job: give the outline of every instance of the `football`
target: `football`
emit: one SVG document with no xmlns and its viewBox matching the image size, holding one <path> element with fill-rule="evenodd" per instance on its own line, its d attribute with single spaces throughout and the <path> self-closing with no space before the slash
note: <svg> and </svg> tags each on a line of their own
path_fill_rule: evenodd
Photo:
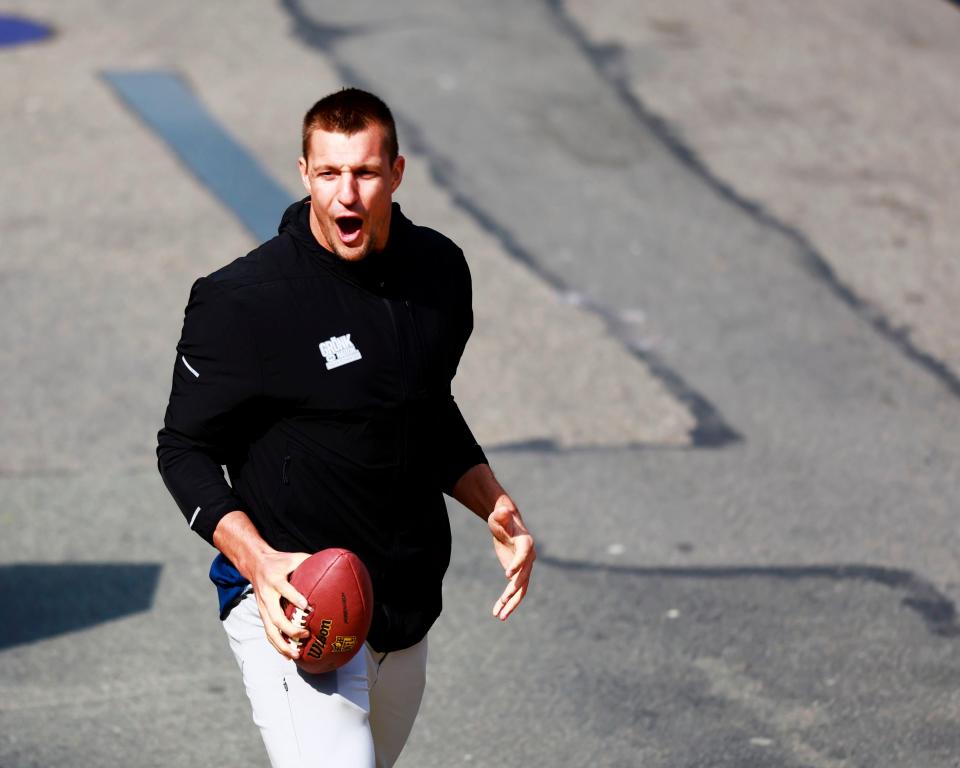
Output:
<svg viewBox="0 0 960 768">
<path fill-rule="evenodd" d="M 370 627 L 373 613 L 373 594 L 370 576 L 365 566 L 355 554 L 345 549 L 331 548 L 316 553 L 303 562 L 290 576 L 290 583 L 308 600 L 308 610 L 304 611 L 289 603 L 285 604 L 285 613 L 291 621 L 307 628 L 310 635 L 300 640 L 288 639 L 291 649 L 298 653 L 297 663 L 304 671 L 314 674 L 329 672 L 348 662 L 362 647 Z"/>
</svg>

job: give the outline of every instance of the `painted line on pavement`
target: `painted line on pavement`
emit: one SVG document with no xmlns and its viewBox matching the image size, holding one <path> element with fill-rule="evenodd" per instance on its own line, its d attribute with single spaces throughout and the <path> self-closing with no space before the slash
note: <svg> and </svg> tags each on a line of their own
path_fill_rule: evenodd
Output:
<svg viewBox="0 0 960 768">
<path fill-rule="evenodd" d="M 49 26 L 21 17 L 4 14 L 0 14 L 0 48 L 36 42 L 46 39 L 52 35 L 52 30 Z"/>
<path fill-rule="evenodd" d="M 213 118 L 178 74 L 164 71 L 148 71 L 126 72 L 113 71 L 103 73 L 103 77 L 131 111 L 168 145 L 184 164 L 239 220 L 260 243 L 276 235 L 276 225 L 282 213 L 294 198 L 263 169 L 254 157 Z"/>
</svg>

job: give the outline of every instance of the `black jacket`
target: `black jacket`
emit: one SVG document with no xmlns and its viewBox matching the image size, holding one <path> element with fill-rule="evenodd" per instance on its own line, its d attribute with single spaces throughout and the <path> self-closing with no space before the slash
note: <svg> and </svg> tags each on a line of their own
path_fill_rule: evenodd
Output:
<svg viewBox="0 0 960 768">
<path fill-rule="evenodd" d="M 472 328 L 470 275 L 462 252 L 442 234 L 410 223 L 394 204 L 387 249 L 355 263 L 345 262 L 321 247 L 310 232 L 307 200 L 286 210 L 277 236 L 247 255 L 194 284 L 186 310 L 164 427 L 158 435 L 158 468 L 192 529 L 209 542 L 220 519 L 233 509 L 245 510 L 267 542 L 277 550 L 313 552 L 331 546 L 350 548 L 366 563 L 373 580 L 376 605 L 369 641 L 379 651 L 401 649 L 420 641 L 441 611 L 441 580 L 450 559 L 450 530 L 442 497 L 469 468 L 486 460 L 452 398 L 450 384 Z M 226 482 L 220 465 L 227 466 L 231 484 Z"/>
</svg>

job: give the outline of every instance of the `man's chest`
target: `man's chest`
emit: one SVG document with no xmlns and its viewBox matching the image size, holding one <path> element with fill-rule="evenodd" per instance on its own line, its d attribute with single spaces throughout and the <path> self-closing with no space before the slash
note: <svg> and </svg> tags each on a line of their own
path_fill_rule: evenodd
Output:
<svg viewBox="0 0 960 768">
<path fill-rule="evenodd" d="M 253 311 L 256 342 L 266 396 L 310 408 L 339 410 L 390 405 L 445 389 L 460 357 L 456 342 L 458 334 L 455 308 L 424 291 L 381 295 L 352 286 L 314 277 L 266 286 Z"/>
</svg>

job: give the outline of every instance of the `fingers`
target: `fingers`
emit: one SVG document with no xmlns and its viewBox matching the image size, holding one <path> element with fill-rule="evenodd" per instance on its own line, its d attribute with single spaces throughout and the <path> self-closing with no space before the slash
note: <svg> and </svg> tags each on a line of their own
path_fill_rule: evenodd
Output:
<svg viewBox="0 0 960 768">
<path fill-rule="evenodd" d="M 289 581 L 289 575 L 303 562 L 311 556 L 304 553 L 292 553 L 284 557 L 281 567 L 273 574 L 274 578 L 271 581 L 271 585 L 287 600 L 303 610 L 308 609 L 308 604 L 304 596 L 299 593 Z"/>
<path fill-rule="evenodd" d="M 505 575 L 510 580 L 528 561 L 531 565 L 536 556 L 533 541 L 529 535 L 515 537 L 513 540 L 514 554 L 509 564 L 505 570 Z"/>
<path fill-rule="evenodd" d="M 291 659 L 297 658 L 298 652 L 292 645 L 288 639 L 289 635 L 281 629 L 282 624 L 278 624 L 277 617 L 271 610 L 267 603 L 258 596 L 258 607 L 266 636 L 271 645 L 282 655 Z M 280 620 L 294 630 L 293 625 L 284 618 L 281 612 Z"/>
<path fill-rule="evenodd" d="M 269 583 L 261 588 L 260 598 L 265 606 L 269 621 L 274 626 L 287 637 L 293 638 L 306 637 L 307 631 L 287 618 L 285 614 L 281 597 L 303 610 L 309 610 L 306 600 L 287 580 L 281 582 Z"/>
<path fill-rule="evenodd" d="M 294 588 L 287 580 L 276 583 L 275 588 L 278 594 L 294 605 L 302 610 L 307 610 L 308 604 L 305 597 Z"/>
<path fill-rule="evenodd" d="M 500 619 L 503 610 L 519 589 L 519 588 L 515 581 L 511 580 L 511 581 L 494 604 L 492 614 Z"/>
<path fill-rule="evenodd" d="M 532 563 L 527 563 L 513 576 L 509 580 L 501 596 L 497 601 L 501 606 L 505 605 L 511 600 L 515 593 L 521 589 L 526 587 L 532 572 Z"/>
<path fill-rule="evenodd" d="M 294 622 L 287 618 L 284 612 L 280 607 L 279 599 L 268 607 L 268 611 L 271 622 L 275 627 L 287 637 L 297 639 L 305 637 L 309 634 L 307 630 Z"/>
<path fill-rule="evenodd" d="M 494 547 L 508 581 L 506 588 L 493 606 L 492 614 L 503 621 L 513 612 L 523 599 L 527 591 L 536 552 L 533 539 L 524 525 L 519 512 L 508 496 L 502 496 L 486 520 L 494 541 Z"/>
<path fill-rule="evenodd" d="M 503 607 L 498 616 L 501 621 L 505 621 L 519 605 L 525 596 L 527 590 L 526 586 L 519 587 L 517 591 Z"/>
<path fill-rule="evenodd" d="M 508 586 L 500 597 L 495 603 L 493 607 L 493 615 L 504 622 L 509 616 L 519 605 L 525 596 L 529 585 L 529 579 L 522 581 L 514 579 Z"/>
<path fill-rule="evenodd" d="M 529 586 L 529 581 L 532 574 L 533 562 L 535 558 L 535 552 L 531 547 L 526 557 L 515 572 L 501 595 L 493 606 L 493 615 L 504 621 L 516 608 L 524 598 Z"/>
<path fill-rule="evenodd" d="M 309 610 L 306 599 L 288 582 L 288 577 L 309 555 L 303 553 L 277 554 L 270 558 L 255 585 L 255 592 L 261 617 L 268 640 L 280 654 L 288 658 L 294 659 L 298 657 L 299 651 L 294 640 L 306 637 L 309 633 L 305 628 L 287 618 L 284 611 L 284 600 L 303 610 Z"/>
</svg>

